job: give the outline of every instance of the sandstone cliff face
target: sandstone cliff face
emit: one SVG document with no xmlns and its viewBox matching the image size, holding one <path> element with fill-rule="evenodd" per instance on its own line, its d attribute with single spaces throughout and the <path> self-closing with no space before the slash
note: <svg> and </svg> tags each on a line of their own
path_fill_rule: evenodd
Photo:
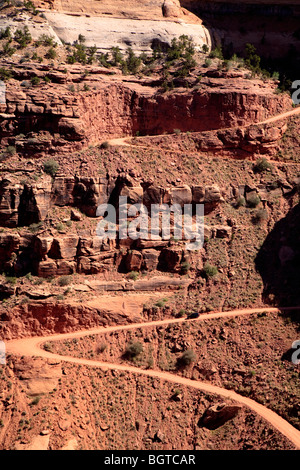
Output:
<svg viewBox="0 0 300 470">
<path fill-rule="evenodd" d="M 268 199 L 270 189 L 262 184 L 256 186 L 242 185 L 229 193 L 224 191 L 216 184 L 179 185 L 171 187 L 164 187 L 153 184 L 141 184 L 124 173 L 117 178 L 56 177 L 52 183 L 46 179 L 44 185 L 17 185 L 7 179 L 2 180 L 4 189 L 0 195 L 0 224 L 7 229 L 0 233 L 0 260 L 3 271 L 15 275 L 22 276 L 29 272 L 40 277 L 47 278 L 77 273 L 88 274 L 141 271 L 150 272 L 157 270 L 181 274 L 185 265 L 197 260 L 198 266 L 202 258 L 201 252 L 189 251 L 186 245 L 186 239 L 175 241 L 172 229 L 172 222 L 170 236 L 166 238 L 159 232 L 157 239 L 142 236 L 136 240 L 128 234 L 127 238 L 112 237 L 108 238 L 99 237 L 96 228 L 83 229 L 80 223 L 67 230 L 60 229 L 51 223 L 50 209 L 57 207 L 79 207 L 89 218 L 97 216 L 97 205 L 108 202 L 113 203 L 118 209 L 118 196 L 127 195 L 129 204 L 141 202 L 150 210 L 151 204 L 178 204 L 182 207 L 186 204 L 204 204 L 205 214 L 211 213 L 225 202 L 234 202 L 238 196 L 250 201 L 249 196 L 259 196 L 262 202 Z M 223 220 L 212 226 L 204 225 L 204 238 L 209 239 L 218 239 L 231 240 L 234 230 L 233 222 Z M 276 190 L 276 197 L 280 197 L 294 189 L 283 179 Z M 0 294 L 3 298 L 12 295 L 14 291 L 7 291 L 6 285 L 1 285 Z M 36 226 L 36 222 L 45 222 L 44 227 Z M 17 231 L 13 228 L 22 226 Z"/>
<path fill-rule="evenodd" d="M 80 149 L 84 146 L 101 143 L 104 139 L 127 135 L 150 135 L 173 133 L 175 128 L 184 131 L 206 131 L 245 125 L 258 122 L 290 108 L 290 100 L 287 95 L 276 95 L 272 89 L 258 81 L 254 82 L 241 78 L 235 78 L 230 86 L 225 78 L 204 78 L 202 87 L 187 89 L 179 88 L 171 93 L 162 93 L 146 79 L 141 85 L 116 76 L 111 80 L 101 78 L 101 70 L 91 68 L 90 91 L 75 93 L 70 92 L 67 84 L 43 85 L 42 87 L 25 89 L 17 82 L 8 82 L 7 88 L 6 105 L 1 104 L 0 125 L 2 145 L 15 145 L 18 153 L 37 157 L 46 154 Z M 58 71 L 52 75 L 54 81 L 67 81 L 66 75 Z M 69 68 L 74 80 L 80 76 L 75 68 Z M 28 76 L 37 72 L 42 76 L 48 73 L 42 70 L 32 71 L 28 70 Z"/>
<path fill-rule="evenodd" d="M 210 211 L 224 201 L 220 189 L 217 185 L 191 187 L 187 185 L 165 188 L 152 185 L 144 188 L 127 175 L 121 175 L 117 178 L 65 178 L 61 177 L 55 178 L 52 184 L 46 179 L 44 185 L 17 185 L 4 178 L 0 203 L 1 223 L 7 228 L 0 236 L 0 261 L 3 269 L 14 274 L 34 273 L 42 278 L 72 274 L 76 272 L 84 274 L 94 274 L 114 270 L 125 272 L 145 270 L 152 271 L 159 269 L 165 271 L 180 272 L 184 261 L 188 260 L 184 241 L 176 247 L 170 240 L 135 239 L 129 236 L 125 239 L 104 239 L 97 236 L 97 231 L 80 231 L 60 233 L 52 228 L 38 230 L 34 233 L 24 227 L 44 221 L 50 208 L 57 206 L 77 206 L 89 217 L 96 217 L 98 205 L 108 202 L 114 203 L 118 207 L 118 196 L 127 196 L 129 204 L 144 202 L 147 207 L 153 204 L 178 204 L 182 207 L 186 204 L 204 203 Z M 24 230 L 17 232 L 8 229 L 22 225 Z"/>
</svg>

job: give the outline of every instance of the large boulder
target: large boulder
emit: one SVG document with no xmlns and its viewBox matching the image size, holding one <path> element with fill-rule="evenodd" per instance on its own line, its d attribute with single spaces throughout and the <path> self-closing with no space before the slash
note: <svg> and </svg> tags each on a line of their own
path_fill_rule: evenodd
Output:
<svg viewBox="0 0 300 470">
<path fill-rule="evenodd" d="M 21 185 L 16 185 L 12 184 L 8 178 L 3 178 L 0 182 L 0 226 L 9 227 L 16 227 L 18 223 L 18 209 L 20 197 L 20 193 L 22 189 Z"/>
<path fill-rule="evenodd" d="M 152 204 L 156 204 L 160 205 L 162 202 L 163 195 L 164 191 L 163 188 L 150 185 L 150 186 L 144 189 L 143 198 L 143 203 L 146 207 L 150 207 Z"/>
<path fill-rule="evenodd" d="M 17 251 L 19 248 L 20 244 L 20 240 L 21 240 L 19 235 L 14 233 L 8 233 L 2 232 L 4 233 L 0 233 L 0 260 L 1 262 L 8 261 L 13 253 Z"/>
<path fill-rule="evenodd" d="M 141 204 L 143 200 L 143 188 L 140 186 L 136 186 L 132 187 L 124 186 L 120 192 L 120 196 L 127 197 L 127 200 L 128 204 Z"/>
<path fill-rule="evenodd" d="M 207 203 L 214 203 L 223 202 L 224 200 L 221 193 L 219 186 L 216 184 L 212 184 L 214 185 L 206 186 L 205 189 L 204 202 Z"/>
<path fill-rule="evenodd" d="M 85 214 L 90 217 L 95 217 L 97 213 L 97 209 L 99 205 L 107 203 L 109 198 L 108 193 L 108 184 L 105 178 L 80 177 L 82 178 L 75 178 L 75 183 L 73 191 L 73 204 L 81 210 Z"/>
<path fill-rule="evenodd" d="M 48 260 L 44 261 L 40 261 L 38 264 L 37 271 L 37 275 L 40 277 L 45 278 L 49 278 L 53 277 L 57 275 L 57 266 L 54 260 Z"/>
<path fill-rule="evenodd" d="M 75 184 L 75 179 L 72 177 L 59 177 L 59 176 L 54 179 L 52 191 L 52 200 L 55 205 L 61 206 L 65 206 L 72 205 L 74 200 L 73 196 L 73 192 Z"/>
<path fill-rule="evenodd" d="M 200 185 L 196 185 L 192 187 L 192 202 L 196 204 L 199 204 L 204 202 L 205 192 L 204 186 Z"/>
<path fill-rule="evenodd" d="M 182 185 L 184 186 L 171 188 L 171 203 L 174 204 L 180 204 L 178 205 L 183 206 L 186 204 L 191 204 L 192 202 L 192 192 L 191 188 L 187 185 Z"/>
<path fill-rule="evenodd" d="M 142 269 L 149 271 L 153 271 L 157 269 L 158 261 L 160 252 L 154 249 L 147 249 L 142 251 L 143 258 Z"/>
<path fill-rule="evenodd" d="M 126 271 L 130 272 L 133 271 L 139 271 L 141 268 L 143 257 L 142 253 L 136 250 L 133 250 L 128 252 L 125 256 L 125 258 L 124 262 Z"/>
<path fill-rule="evenodd" d="M 182 10 L 180 5 L 179 0 L 164 0 L 164 2 L 162 8 L 163 16 L 165 17 L 169 17 L 180 18 L 182 15 Z"/>
<path fill-rule="evenodd" d="M 204 427 L 211 430 L 217 429 L 228 421 L 234 418 L 238 414 L 242 407 L 241 405 L 228 405 L 225 403 L 217 403 L 206 410 L 200 419 L 198 423 L 198 427 Z"/>
<path fill-rule="evenodd" d="M 53 237 L 49 236 L 44 236 L 40 235 L 42 236 L 36 236 L 34 244 L 34 251 L 37 258 L 41 260 L 46 260 L 47 258 L 48 252 L 50 251 L 53 241 Z"/>
<path fill-rule="evenodd" d="M 159 260 L 159 266 L 161 270 L 169 272 L 179 272 L 181 269 L 181 265 L 183 252 L 182 248 L 176 247 L 167 247 L 162 250 Z"/>
<path fill-rule="evenodd" d="M 79 236 L 75 235 L 68 235 L 53 239 L 52 245 L 50 250 L 48 256 L 55 259 L 72 259 L 76 257 L 79 238 Z"/>
<path fill-rule="evenodd" d="M 102 245 L 103 241 L 100 237 L 94 236 L 96 237 L 80 237 L 78 249 L 78 252 L 79 256 L 93 256 L 100 252 L 101 250 Z"/>
</svg>

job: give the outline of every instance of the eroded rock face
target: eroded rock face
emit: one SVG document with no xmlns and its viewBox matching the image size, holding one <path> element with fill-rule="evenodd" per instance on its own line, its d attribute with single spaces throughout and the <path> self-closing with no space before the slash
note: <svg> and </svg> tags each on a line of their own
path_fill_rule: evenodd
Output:
<svg viewBox="0 0 300 470">
<path fill-rule="evenodd" d="M 216 206 L 223 201 L 220 188 L 216 185 L 193 187 L 187 185 L 175 186 L 164 188 L 140 184 L 140 180 L 123 172 L 116 178 L 80 177 L 55 177 L 52 181 L 46 179 L 37 185 L 16 185 L 4 178 L 0 184 L 3 189 L 2 207 L 0 206 L 0 220 L 8 229 L 14 220 L 14 226 L 34 224 L 30 231 L 23 230 L 22 236 L 12 231 L 0 233 L 0 260 L 4 268 L 12 275 L 23 275 L 30 272 L 43 278 L 74 274 L 76 272 L 84 274 L 96 274 L 114 270 L 127 273 L 133 271 L 159 271 L 181 273 L 182 263 L 186 261 L 186 255 L 183 245 L 175 246 L 172 240 L 160 238 L 158 233 L 155 240 L 141 237 L 136 239 L 130 235 L 131 222 L 127 230 L 129 230 L 127 238 L 102 238 L 98 236 L 96 226 L 94 234 L 89 231 L 74 228 L 75 232 L 54 232 L 47 224 L 43 227 L 35 224 L 45 220 L 49 210 L 52 206 L 67 207 L 80 207 L 82 213 L 72 209 L 71 218 L 80 224 L 83 212 L 89 217 L 101 217 L 97 210 L 99 205 L 109 202 L 119 209 L 119 196 L 127 198 L 124 209 L 128 210 L 132 204 L 145 203 L 148 208 L 153 204 L 165 204 L 170 207 L 175 204 L 182 207 L 186 204 L 198 202 Z M 218 230 L 211 228 L 210 237 L 230 238 L 230 227 L 220 226 Z M 12 194 L 18 194 L 18 206 L 8 197 Z M 174 227 L 175 219 L 174 214 L 170 213 L 170 228 Z M 9 296 L 9 292 L 3 291 L 3 296 Z M 150 218 L 147 225 L 150 229 Z"/>
<path fill-rule="evenodd" d="M 163 3 L 162 8 L 164 18 L 165 17 L 174 17 L 176 18 L 182 16 L 182 11 L 179 0 L 165 0 Z"/>
<path fill-rule="evenodd" d="M 51 392 L 58 386 L 58 380 L 62 374 L 61 366 L 59 363 L 55 364 L 54 363 L 50 364 L 39 358 L 37 358 L 30 360 L 27 357 L 26 360 L 21 359 L 16 363 L 14 372 L 21 382 L 24 389 L 29 396 L 37 396 Z"/>
<path fill-rule="evenodd" d="M 236 126 L 240 127 L 263 120 L 290 108 L 290 99 L 285 95 L 276 95 L 272 87 L 240 78 L 232 80 L 232 87 L 228 85 L 228 78 L 220 77 L 214 78 L 206 77 L 200 90 L 173 91 L 171 94 L 157 93 L 157 87 L 146 81 L 143 85 L 124 80 L 121 75 L 113 81 L 102 77 L 101 81 L 96 67 L 90 67 L 89 71 L 92 78 L 90 92 L 71 93 L 66 84 L 55 83 L 55 87 L 43 86 L 43 90 L 35 87 L 22 91 L 18 81 L 12 80 L 8 81 L 6 104 L 0 106 L 1 115 L 0 119 L 1 143 L 7 145 L 15 139 L 16 150 L 26 156 L 40 157 L 58 150 L 62 152 L 78 150 L 88 145 L 100 143 L 104 140 L 122 135 L 134 135 L 138 132 L 144 135 L 171 133 L 176 129 L 183 131 L 209 132 L 198 137 L 199 150 L 224 149 L 238 146 L 247 151 L 255 146 L 270 147 L 282 134 L 282 130 L 270 127 L 258 128 L 253 127 L 248 130 L 230 129 Z M 43 78 L 48 73 L 37 66 L 26 69 L 26 73 Z M 69 72 L 74 80 L 80 80 L 81 72 L 69 65 Z M 15 74 L 25 73 L 23 69 L 16 68 Z M 216 109 L 223 109 L 222 113 L 216 113 Z"/>
<path fill-rule="evenodd" d="M 0 183 L 0 222 L 1 226 L 12 227 L 17 226 L 18 222 L 18 208 L 20 200 L 20 191 L 21 187 L 18 185 L 13 185 L 8 178 L 3 178 Z"/>
</svg>

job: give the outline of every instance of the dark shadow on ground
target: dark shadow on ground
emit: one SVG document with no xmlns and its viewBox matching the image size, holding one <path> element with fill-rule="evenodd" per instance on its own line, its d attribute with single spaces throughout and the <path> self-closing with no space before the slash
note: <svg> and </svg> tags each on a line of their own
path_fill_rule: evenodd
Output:
<svg viewBox="0 0 300 470">
<path fill-rule="evenodd" d="M 255 260 L 256 268 L 260 274 L 264 285 L 263 300 L 275 306 L 287 307 L 300 305 L 300 204 L 291 209 L 289 213 L 276 224 L 265 240 Z"/>
</svg>

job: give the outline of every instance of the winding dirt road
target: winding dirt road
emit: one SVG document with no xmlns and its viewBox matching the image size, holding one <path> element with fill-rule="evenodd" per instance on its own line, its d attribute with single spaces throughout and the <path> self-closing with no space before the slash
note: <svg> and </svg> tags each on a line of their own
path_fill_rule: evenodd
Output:
<svg viewBox="0 0 300 470">
<path fill-rule="evenodd" d="M 145 322 L 118 326 L 102 327 L 62 334 L 58 334 L 40 337 L 33 337 L 8 341 L 6 344 L 6 350 L 8 354 L 27 356 L 35 356 L 94 367 L 98 367 L 104 370 L 113 369 L 138 374 L 163 380 L 190 387 L 209 393 L 216 394 L 225 398 L 231 399 L 246 406 L 259 415 L 268 422 L 294 444 L 296 448 L 300 450 L 300 431 L 296 429 L 285 420 L 266 407 L 249 398 L 237 394 L 236 392 L 219 387 L 206 382 L 191 380 L 178 375 L 164 372 L 158 370 L 142 369 L 125 364 L 116 364 L 67 356 L 58 355 L 44 350 L 42 346 L 45 342 L 77 338 L 95 334 L 100 334 L 125 330 L 160 326 L 189 321 L 201 321 L 209 319 L 255 314 L 261 312 L 274 313 L 278 313 L 283 310 L 292 310 L 297 308 L 288 308 L 284 309 L 272 308 L 256 308 L 254 309 L 243 309 L 225 312 L 218 312 L 201 315 L 198 319 L 188 320 L 186 318 L 159 320 L 160 321 Z"/>
</svg>

